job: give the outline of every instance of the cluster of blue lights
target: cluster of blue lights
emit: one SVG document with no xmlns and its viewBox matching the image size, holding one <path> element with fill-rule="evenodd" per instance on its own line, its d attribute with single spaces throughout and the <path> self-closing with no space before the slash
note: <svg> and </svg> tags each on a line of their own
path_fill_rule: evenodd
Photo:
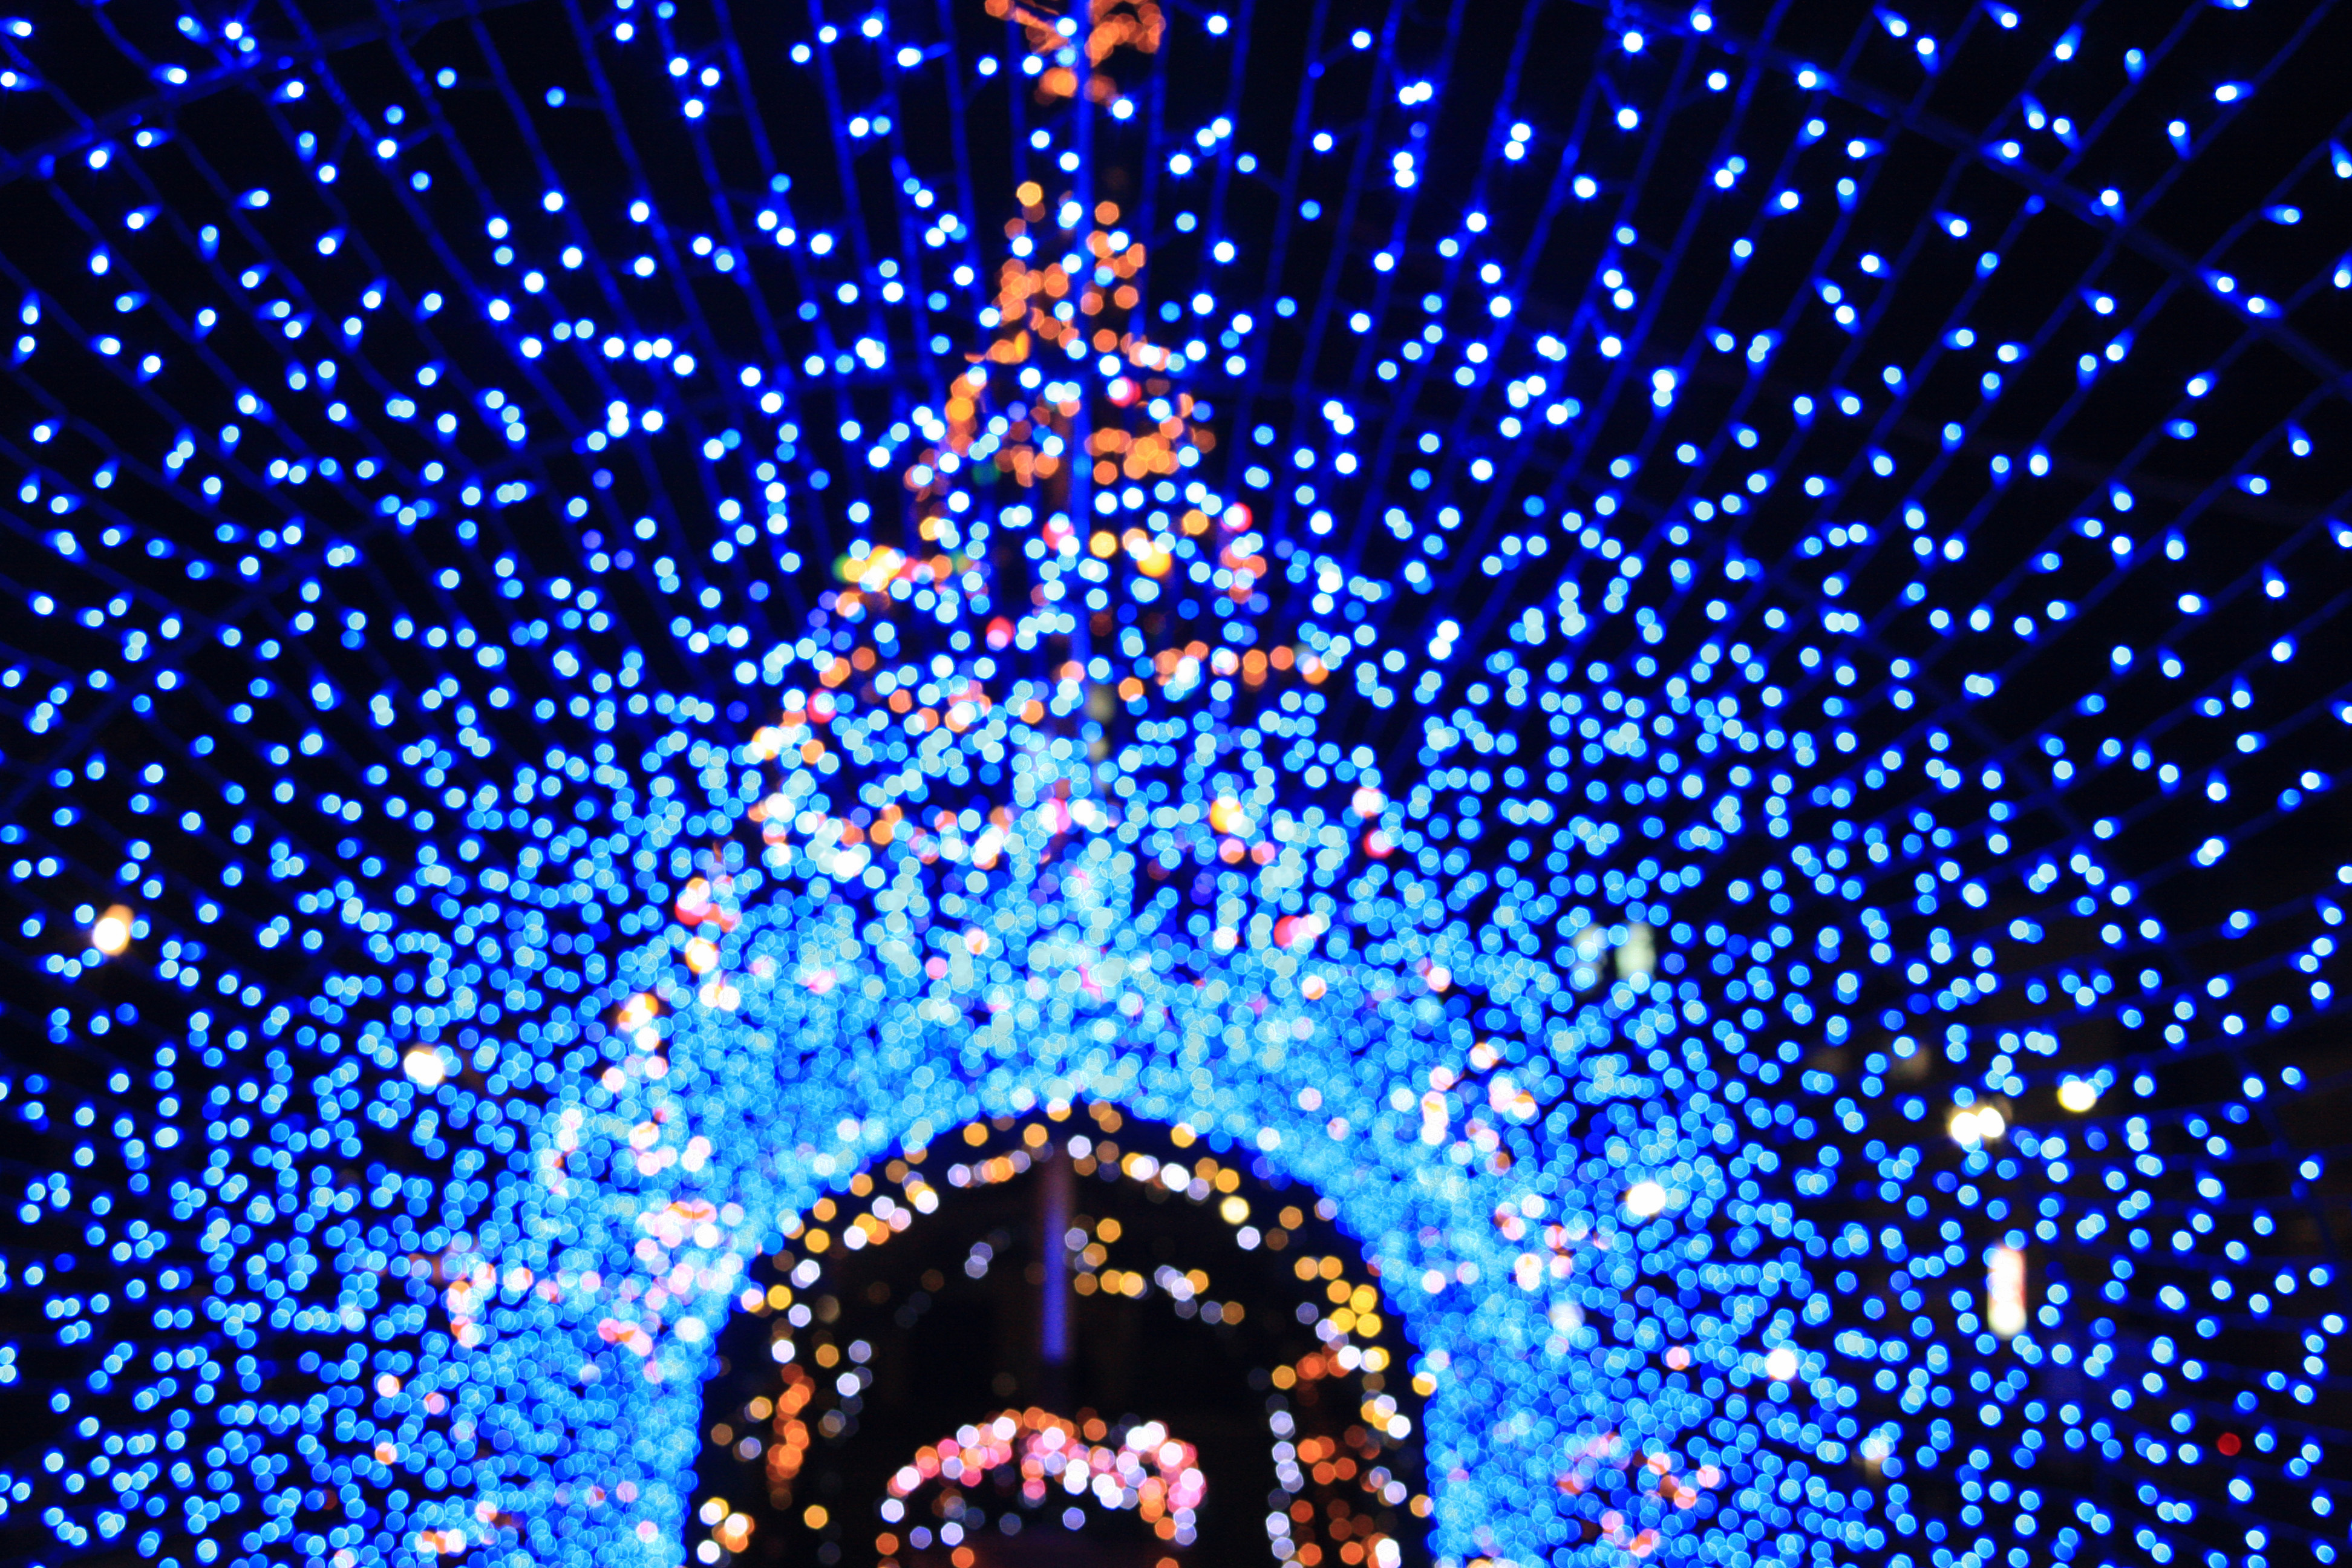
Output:
<svg viewBox="0 0 2352 1568">
<path fill-rule="evenodd" d="M 5 289 L 18 323 L 0 416 L 16 621 L 0 672 L 0 848 L 17 962 L 0 1005 L 16 1215 L 0 1244 L 0 1539 L 12 1560 L 170 1565 L 720 1563 L 738 1516 L 695 1494 L 704 1384 L 748 1273 L 864 1175 L 983 1120 L 1118 1111 L 1328 1202 L 1370 1266 L 1422 1415 L 1429 1541 L 1334 1546 L 1339 1562 L 1473 1563 L 2334 1564 L 2347 1506 L 2337 957 L 2352 869 L 2336 790 L 2347 741 L 2344 369 L 2325 346 L 2352 276 L 2338 249 L 2352 155 L 2293 115 L 2333 13 L 2240 1 L 2069 23 L 1997 6 L 1822 17 L 1531 6 L 1434 23 L 1397 9 L 974 0 L 793 18 L 693 0 L 422 6 L 356 22 L 292 3 L 221 12 L 58 6 L 0 26 Z M 824 1542 L 859 1554 L 899 1501 L 871 1498 Z"/>
</svg>

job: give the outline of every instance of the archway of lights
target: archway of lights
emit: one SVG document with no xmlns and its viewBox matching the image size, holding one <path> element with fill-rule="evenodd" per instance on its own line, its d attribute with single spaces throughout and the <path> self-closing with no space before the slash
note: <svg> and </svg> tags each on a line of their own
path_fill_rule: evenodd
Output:
<svg viewBox="0 0 2352 1568">
<path fill-rule="evenodd" d="M 1089 1102 L 1172 1126 L 1333 1197 L 1418 1353 L 1433 1550 L 1444 1562 L 2334 1563 L 2341 1529 L 2341 1046 L 2328 1031 L 2347 859 L 2336 782 L 2347 721 L 2341 215 L 2352 166 L 2319 65 L 2345 45 L 2334 6 L 2189 5 L 2172 13 L 1475 7 L 962 6 L 862 14 L 524 0 L 385 11 L 47 8 L 0 26 L 15 344 L 0 429 L 16 495 L 5 767 L 14 1176 L 0 1391 L 24 1444 L 0 1460 L 11 1556 L 173 1563 L 677 1562 L 686 1551 L 701 1383 L 752 1259 L 860 1171 L 973 1120 Z"/>
<path fill-rule="evenodd" d="M 1430 1514 L 1419 1436 L 1423 1396 L 1436 1384 L 1384 1308 L 1379 1278 L 1332 1222 L 1338 1205 L 1274 1183 L 1275 1164 L 1248 1146 L 1213 1152 L 1190 1130 L 1132 1122 L 1099 1100 L 1084 1115 L 1051 1100 L 1028 1116 L 977 1123 L 865 1172 L 788 1226 L 787 1247 L 752 1266 L 738 1318 L 716 1342 L 728 1370 L 705 1384 L 698 1517 L 729 1552 L 761 1527 L 784 1536 L 783 1560 L 824 1562 L 863 1531 L 881 1562 L 982 1542 L 990 1518 L 1082 1529 L 1087 1513 L 1037 1482 L 1045 1470 L 996 1477 L 967 1466 L 966 1488 L 996 1481 L 996 1499 L 948 1485 L 911 1506 L 898 1484 L 910 1426 L 944 1406 L 968 1425 L 1025 1390 L 1036 1397 L 1013 1413 L 1017 1425 L 1073 1421 L 1088 1440 L 1157 1423 L 1200 1442 L 1206 1484 L 1233 1498 L 1204 1521 L 1157 1507 L 1146 1521 L 1168 1550 L 1209 1560 L 1280 1539 L 1301 1562 L 1387 1564 L 1420 1560 L 1417 1521 Z M 1034 1315 L 1028 1268 L 1052 1267 L 1034 1191 L 1058 1159 L 1074 1180 L 1060 1244 L 1070 1289 L 1061 1370 L 1048 1371 L 1041 1349 L 999 1360 L 969 1347 Z M 1154 1332 L 1144 1319 L 1192 1323 L 1191 1336 Z M 1084 1489 L 1088 1473 L 1058 1464 L 1051 1478 Z M 942 1449 L 932 1444 L 922 1475 L 935 1480 Z M 1144 1500 L 1130 1486 L 1112 1494 L 1127 1509 Z M 1690 1479 L 1669 1475 L 1659 1486 L 1672 1498 Z M 1093 1474 L 1117 1457 L 1102 1447 Z"/>
</svg>

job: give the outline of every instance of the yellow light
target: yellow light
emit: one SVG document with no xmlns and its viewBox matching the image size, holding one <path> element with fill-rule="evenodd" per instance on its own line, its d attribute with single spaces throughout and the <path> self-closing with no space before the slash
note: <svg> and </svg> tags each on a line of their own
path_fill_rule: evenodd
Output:
<svg viewBox="0 0 2352 1568">
<path fill-rule="evenodd" d="M 1619 979 L 1630 979 L 1639 976 L 1647 977 L 1654 973 L 1657 958 L 1654 933 L 1648 925 L 1637 922 L 1630 927 L 1624 942 L 1615 950 L 1614 960 L 1616 972 Z"/>
<path fill-rule="evenodd" d="M 430 1089 L 438 1087 L 444 1080 L 446 1074 L 445 1066 L 438 1051 L 431 1047 L 420 1046 L 412 1049 L 404 1057 L 403 1067 L 407 1077 L 422 1088 Z"/>
<path fill-rule="evenodd" d="M 2070 1112 L 2080 1114 L 2092 1110 L 2097 1102 L 2099 1097 L 2097 1085 L 2092 1080 L 2082 1079 L 2068 1079 L 2060 1086 L 2057 1096 L 2060 1106 Z"/>
<path fill-rule="evenodd" d="M 2024 1253 L 2019 1248 L 2001 1247 L 1994 1249 L 1988 1259 L 1986 1320 L 1990 1331 L 2003 1338 L 2014 1337 L 2027 1327 L 2026 1265 Z"/>
<path fill-rule="evenodd" d="M 1625 1194 L 1625 1205 L 1629 1212 L 1637 1217 L 1645 1219 L 1659 1215 L 1666 1205 L 1668 1195 L 1664 1188 L 1658 1183 L 1647 1180 L 1635 1184 Z"/>
<path fill-rule="evenodd" d="M 1782 1345 L 1770 1350 L 1765 1360 L 1765 1372 L 1775 1381 L 1786 1382 L 1795 1378 L 1799 1370 L 1799 1357 L 1792 1347 Z"/>
<path fill-rule="evenodd" d="M 92 923 L 89 932 L 90 944 L 101 953 L 109 957 L 118 956 L 127 949 L 132 935 L 133 915 L 127 907 L 117 905 L 109 908 Z"/>
</svg>

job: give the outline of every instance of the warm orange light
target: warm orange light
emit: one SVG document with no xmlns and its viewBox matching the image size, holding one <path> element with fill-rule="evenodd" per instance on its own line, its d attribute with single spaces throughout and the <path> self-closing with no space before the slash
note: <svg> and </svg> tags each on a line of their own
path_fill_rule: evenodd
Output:
<svg viewBox="0 0 2352 1568">
<path fill-rule="evenodd" d="M 90 944 L 99 952 L 108 957 L 118 956 L 127 950 L 132 935 L 134 918 L 128 907 L 117 905 L 108 908 L 92 924 L 89 931 Z"/>
</svg>

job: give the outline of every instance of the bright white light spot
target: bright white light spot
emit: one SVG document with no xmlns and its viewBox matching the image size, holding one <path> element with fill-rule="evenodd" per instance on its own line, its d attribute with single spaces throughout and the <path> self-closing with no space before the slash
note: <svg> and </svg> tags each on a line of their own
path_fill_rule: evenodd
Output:
<svg viewBox="0 0 2352 1568">
<path fill-rule="evenodd" d="M 118 956 L 126 950 L 131 938 L 132 917 L 130 910 L 121 905 L 110 908 L 94 921 L 90 928 L 89 938 L 92 946 L 107 957 Z"/>
</svg>

